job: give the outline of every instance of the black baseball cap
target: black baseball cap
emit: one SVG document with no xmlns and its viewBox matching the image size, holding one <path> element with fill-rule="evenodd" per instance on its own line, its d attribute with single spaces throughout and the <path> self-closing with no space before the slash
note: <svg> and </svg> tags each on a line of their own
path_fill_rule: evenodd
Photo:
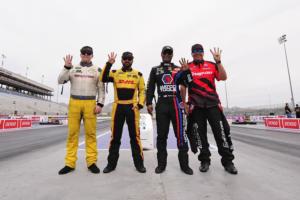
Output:
<svg viewBox="0 0 300 200">
<path fill-rule="evenodd" d="M 92 55 L 93 54 L 93 50 L 92 47 L 88 46 L 83 46 L 85 47 L 82 47 L 80 51 L 82 53 L 80 54 L 86 55 L 84 54 Z"/>
<path fill-rule="evenodd" d="M 202 45 L 200 44 L 194 44 L 191 49 L 192 53 L 203 53 L 204 51 L 204 49 Z"/>
<path fill-rule="evenodd" d="M 127 58 L 132 58 L 133 59 L 134 58 L 132 53 L 128 51 L 124 52 L 122 55 L 122 59 Z"/>
<path fill-rule="evenodd" d="M 173 54 L 173 48 L 170 46 L 165 46 L 162 48 L 162 52 L 163 54 L 167 52 L 171 54 Z"/>
</svg>

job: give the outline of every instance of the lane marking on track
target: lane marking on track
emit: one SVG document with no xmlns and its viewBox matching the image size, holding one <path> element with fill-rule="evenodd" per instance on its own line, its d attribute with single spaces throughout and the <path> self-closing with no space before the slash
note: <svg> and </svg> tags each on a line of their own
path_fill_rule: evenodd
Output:
<svg viewBox="0 0 300 200">
<path fill-rule="evenodd" d="M 97 139 L 102 137 L 106 135 L 111 133 L 111 131 L 108 131 L 104 133 L 99 135 L 96 137 Z M 83 142 L 79 143 L 78 147 L 79 146 L 80 146 L 86 143 L 85 142 L 84 140 Z"/>
</svg>

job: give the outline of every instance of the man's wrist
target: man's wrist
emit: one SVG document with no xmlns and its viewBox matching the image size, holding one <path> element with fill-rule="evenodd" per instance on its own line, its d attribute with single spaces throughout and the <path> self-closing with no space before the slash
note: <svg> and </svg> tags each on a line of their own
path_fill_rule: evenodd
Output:
<svg viewBox="0 0 300 200">
<path fill-rule="evenodd" d="M 73 67 L 72 66 L 68 66 L 64 65 L 64 68 L 68 70 L 69 70 Z"/>
<path fill-rule="evenodd" d="M 139 104 L 138 103 L 138 108 L 141 109 L 143 108 L 143 105 Z"/>
<path fill-rule="evenodd" d="M 97 103 L 97 107 L 98 106 L 102 108 L 104 105 L 100 103 Z"/>
</svg>

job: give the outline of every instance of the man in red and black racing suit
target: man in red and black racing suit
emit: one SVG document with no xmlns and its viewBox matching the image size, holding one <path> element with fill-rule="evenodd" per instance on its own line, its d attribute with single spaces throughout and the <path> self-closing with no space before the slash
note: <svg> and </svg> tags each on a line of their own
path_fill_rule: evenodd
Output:
<svg viewBox="0 0 300 200">
<path fill-rule="evenodd" d="M 176 83 L 188 87 L 188 104 L 185 103 L 185 87 L 181 87 L 182 99 L 186 110 L 189 116 L 187 132 L 190 138 L 193 127 L 195 123 L 199 134 L 201 144 L 200 153 L 198 158 L 201 163 L 200 170 L 202 172 L 206 172 L 209 170 L 211 154 L 209 150 L 209 145 L 207 137 L 207 121 L 209 122 L 215 139 L 217 144 L 219 154 L 221 155 L 221 162 L 227 172 L 233 174 L 237 174 L 238 172 L 233 163 L 234 156 L 232 152 L 232 143 L 230 137 L 228 123 L 221 109 L 220 104 L 219 97 L 216 91 L 215 80 L 226 80 L 227 78 L 226 72 L 221 63 L 221 51 L 218 49 L 211 50 L 216 63 L 203 60 L 204 51 L 202 45 L 196 43 L 192 48 L 193 62 L 189 63 L 183 59 L 181 61 L 183 72 Z M 191 144 L 196 143 L 198 141 L 192 141 Z M 227 132 L 227 137 L 225 133 L 225 132 Z"/>
</svg>

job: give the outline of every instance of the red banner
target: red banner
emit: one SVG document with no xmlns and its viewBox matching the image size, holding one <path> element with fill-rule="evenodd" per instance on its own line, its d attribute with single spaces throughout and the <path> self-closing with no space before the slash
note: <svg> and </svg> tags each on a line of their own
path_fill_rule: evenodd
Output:
<svg viewBox="0 0 300 200">
<path fill-rule="evenodd" d="M 6 129 L 23 128 L 28 128 L 32 127 L 32 121 L 27 119 L 10 119 L 8 120 L 0 120 L 0 129 Z"/>
<path fill-rule="evenodd" d="M 284 119 L 282 122 L 282 127 L 284 128 L 295 129 L 299 129 L 299 120 L 297 119 Z"/>
<path fill-rule="evenodd" d="M 4 129 L 7 129 L 18 128 L 18 123 L 19 125 L 18 121 L 20 120 L 5 120 L 4 125 Z"/>
<path fill-rule="evenodd" d="M 4 120 L 0 120 L 0 129 L 3 129 L 4 124 Z"/>
<path fill-rule="evenodd" d="M 300 121 L 299 119 L 285 118 L 266 118 L 265 121 L 265 126 L 267 127 L 278 128 L 295 129 L 300 129 Z"/>
<path fill-rule="evenodd" d="M 21 120 L 21 124 L 20 127 L 23 128 L 27 128 L 32 126 L 32 121 L 30 120 Z"/>
<path fill-rule="evenodd" d="M 265 125 L 268 127 L 277 128 L 281 128 L 281 122 L 280 124 L 281 119 L 272 119 L 268 118 L 270 119 L 265 119 Z"/>
</svg>

